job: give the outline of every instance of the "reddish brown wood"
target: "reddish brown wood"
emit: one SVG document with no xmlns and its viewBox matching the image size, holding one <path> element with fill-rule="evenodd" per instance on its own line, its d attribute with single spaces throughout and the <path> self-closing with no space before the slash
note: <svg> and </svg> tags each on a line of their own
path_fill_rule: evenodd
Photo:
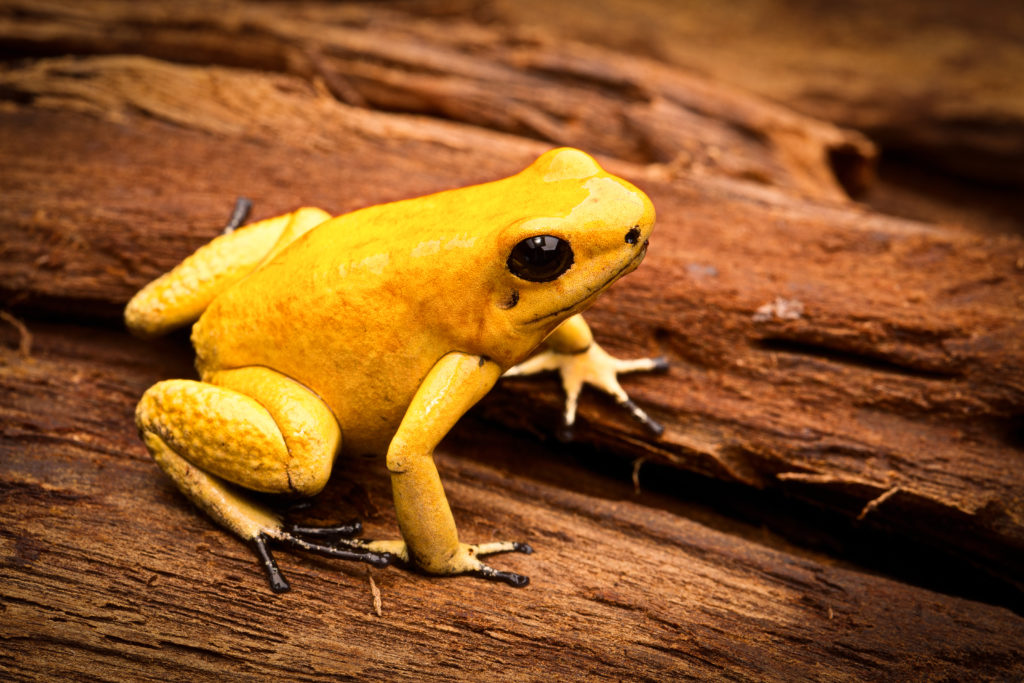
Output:
<svg viewBox="0 0 1024 683">
<path fill-rule="evenodd" d="M 668 0 L 633 2 L 570 0 L 563 2 L 496 0 L 488 4 L 490 25 L 498 24 L 554 42 L 581 41 L 648 56 L 787 104 L 798 111 L 865 131 L 886 150 L 912 155 L 923 169 L 935 165 L 956 174 L 1019 187 L 1024 180 L 1024 91 L 1019 74 L 1024 71 L 1024 5 L 1014 0 L 991 0 L 981 12 L 975 4 L 958 0 L 890 3 L 883 0 L 866 0 L 853 4 L 792 3 L 775 0 L 743 0 L 727 3 L 679 3 Z"/>
<path fill-rule="evenodd" d="M 170 669 L 208 677 L 227 671 L 289 678 L 452 675 L 481 672 L 570 675 L 849 679 L 1020 675 L 1022 621 L 1010 612 L 850 570 L 678 501 L 713 478 L 731 483 L 730 495 L 764 501 L 792 495 L 851 528 L 942 550 L 994 585 L 985 598 L 1019 606 L 1024 536 L 1020 458 L 1024 393 L 1024 240 L 883 216 L 850 202 L 839 189 L 865 183 L 873 150 L 863 137 L 651 61 L 508 29 L 372 6 L 224 4 L 215 17 L 200 3 L 171 14 L 150 3 L 7 4 L 0 8 L 0 35 L 15 54 L 131 52 L 147 55 L 34 59 L 8 63 L 0 73 L 0 300 L 34 338 L 26 356 L 17 325 L 0 320 L 0 451 L 5 512 L 1 633 L 10 653 L 1 665 L 16 675 L 165 677 Z M 542 552 L 501 562 L 535 578 L 524 593 L 464 580 L 439 581 L 388 570 L 374 573 L 384 617 L 375 616 L 371 586 L 362 568 L 287 556 L 283 567 L 302 589 L 281 601 L 265 593 L 246 551 L 191 509 L 148 461 L 132 427 L 131 407 L 148 383 L 192 373 L 185 336 L 149 345 L 112 330 L 132 292 L 218 232 L 239 193 L 255 198 L 257 219 L 312 203 L 335 212 L 507 175 L 553 144 L 581 145 L 652 194 L 660 220 L 646 263 L 597 304 L 589 316 L 601 341 L 621 355 L 669 355 L 669 374 L 628 379 L 629 391 L 669 428 L 658 441 L 597 396 L 584 395 L 579 442 L 636 463 L 641 485 L 658 463 L 694 473 L 671 497 L 642 496 L 564 463 L 567 449 L 517 441 L 477 424 L 462 429 L 439 458 L 465 536 L 528 536 Z M 345 469 L 314 513 L 334 520 L 358 512 L 378 536 L 395 532 L 381 467 L 358 462 Z M 504 381 L 479 414 L 547 436 L 555 431 L 560 398 L 554 381 Z"/>
<path fill-rule="evenodd" d="M 861 135 L 651 61 L 572 42 L 545 40 L 515 31 L 489 29 L 475 23 L 395 13 L 385 9 L 304 2 L 284 13 L 279 6 L 237 2 L 223 3 L 214 14 L 201 2 L 175 3 L 173 13 L 158 5 L 112 0 L 91 0 L 85 6 L 53 4 L 27 12 L 13 1 L 7 23 L 0 23 L 0 37 L 25 51 L 48 54 L 130 52 L 179 61 L 222 64 L 292 72 L 317 81 L 341 101 L 359 106 L 432 115 L 642 163 L 659 163 L 692 173 L 723 175 L 786 187 L 811 196 L 843 198 L 843 188 L 862 190 L 870 179 L 875 147 Z M 203 111 L 188 116 L 190 124 L 202 126 Z M 33 89 L 23 78 L 13 87 Z"/>
<path fill-rule="evenodd" d="M 532 584 L 520 590 L 467 578 L 445 580 L 280 552 L 279 560 L 295 589 L 282 597 L 270 593 L 248 550 L 200 515 L 160 474 L 138 440 L 130 418 L 137 395 L 154 380 L 188 373 L 190 356 L 182 339 L 142 344 L 121 332 L 71 325 L 34 323 L 34 352 L 28 360 L 12 349 L 0 348 L 0 483 L 5 521 L 0 537 L 1 670 L 9 678 L 218 679 L 247 676 L 310 680 L 460 676 L 599 678 L 717 677 L 833 680 L 930 677 L 937 667 L 949 678 L 1008 676 L 1021 673 L 1024 619 L 1001 608 L 953 598 L 835 565 L 828 559 L 770 547 L 779 541 L 732 523 L 728 534 L 680 512 L 678 503 L 652 494 L 634 496 L 630 489 L 564 465 L 558 451 L 477 425 L 457 432 L 437 457 L 464 538 L 487 539 L 509 535 L 530 540 L 537 553 L 498 558 L 495 564 L 531 575 Z M 326 523 L 361 515 L 371 536 L 395 533 L 386 475 L 380 462 L 346 462 L 307 518 Z M 370 577 L 381 592 L 382 616 L 376 616 Z"/>
<path fill-rule="evenodd" d="M 612 163 L 652 193 L 661 220 L 648 263 L 595 309 L 593 318 L 599 334 L 622 353 L 669 353 L 676 367 L 668 377 L 634 379 L 635 392 L 670 428 L 664 440 L 652 441 L 598 402 L 584 402 L 582 439 L 637 457 L 646 457 L 757 487 L 778 487 L 858 517 L 872 501 L 889 492 L 888 504 L 872 508 L 868 521 L 952 547 L 1013 583 L 1020 574 L 1022 476 L 1013 463 L 1023 393 L 1020 307 L 1024 248 L 1017 237 L 983 236 L 876 215 L 850 204 L 800 200 L 786 192 L 718 176 L 684 175 Z M 44 62 L 7 74 L 7 83 L 35 96 L 35 110 L 9 113 L 8 158 L 49 158 L 50 164 L 17 164 L 7 175 L 12 201 L 2 209 L 15 227 L 3 267 L 10 294 L 69 308 L 86 304 L 113 316 L 134 290 L 216 232 L 235 193 L 255 196 L 263 216 L 313 202 L 335 211 L 507 174 L 526 163 L 542 146 L 480 130 L 347 108 L 291 77 L 179 66 L 136 58 Z M 557 394 L 509 381 L 513 396 L 517 389 L 549 415 L 556 415 Z M 757 312 L 779 299 L 800 303 L 797 320 Z M 539 415 L 501 403 L 500 418 L 515 424 L 535 424 Z M 61 111 L 72 102 L 123 122 L 111 125 Z M 35 191 L 42 183 L 58 189 L 53 208 Z M 133 108 L 178 124 L 177 129 L 129 114 Z M 174 163 L 153 139 L 173 141 Z"/>
</svg>

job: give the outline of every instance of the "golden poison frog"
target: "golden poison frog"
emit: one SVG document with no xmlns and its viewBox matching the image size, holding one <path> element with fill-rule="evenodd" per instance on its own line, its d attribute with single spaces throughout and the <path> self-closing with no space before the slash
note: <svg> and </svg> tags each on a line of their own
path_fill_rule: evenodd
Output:
<svg viewBox="0 0 1024 683">
<path fill-rule="evenodd" d="M 191 323 L 200 380 L 163 380 L 146 391 L 137 407 L 136 422 L 151 456 L 187 497 L 255 550 L 276 593 L 289 589 L 269 549 L 273 543 L 378 566 L 398 564 L 440 575 L 468 574 L 523 587 L 528 577 L 486 566 L 479 557 L 508 551 L 532 552 L 528 544 L 512 542 L 461 543 L 432 455 L 435 447 L 457 420 L 504 376 L 560 370 L 567 395 L 563 424 L 571 429 L 583 382 L 603 389 L 658 434 L 661 428 L 630 400 L 617 381 L 617 373 L 664 368 L 664 359 L 616 360 L 600 348 L 580 314 L 611 284 L 640 265 L 656 218 L 651 201 L 633 185 L 604 171 L 593 158 L 577 150 L 556 148 L 514 176 L 497 181 L 367 208 L 336 217 L 312 207 L 231 230 L 245 218 L 239 215 L 228 230 L 140 291 L 125 308 L 127 327 L 142 337 L 154 336 Z M 286 526 L 276 514 L 247 497 L 243 490 L 310 496 L 324 488 L 338 455 L 383 455 L 391 480 L 401 540 L 361 540 L 359 522 L 327 528 Z"/>
</svg>

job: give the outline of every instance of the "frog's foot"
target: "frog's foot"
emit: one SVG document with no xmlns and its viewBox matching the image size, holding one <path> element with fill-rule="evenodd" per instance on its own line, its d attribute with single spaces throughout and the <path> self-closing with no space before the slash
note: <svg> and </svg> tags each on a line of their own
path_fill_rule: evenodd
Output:
<svg viewBox="0 0 1024 683">
<path fill-rule="evenodd" d="M 322 529 L 283 525 L 274 513 L 244 496 L 238 489 L 192 465 L 176 453 L 157 435 L 148 432 L 144 438 L 158 464 L 178 485 L 181 490 L 198 505 L 209 512 L 214 519 L 243 538 L 258 557 L 267 577 L 271 590 L 277 593 L 288 591 L 290 586 L 281 573 L 270 549 L 270 544 L 281 545 L 333 558 L 363 562 L 379 567 L 387 566 L 396 558 L 361 546 L 338 547 L 334 544 L 362 531 L 359 521 Z"/>
<path fill-rule="evenodd" d="M 230 217 L 223 230 L 223 234 L 230 234 L 243 225 L 248 218 L 253 205 L 253 201 L 243 196 L 238 196 Z"/>
<path fill-rule="evenodd" d="M 341 525 L 328 527 L 310 527 L 287 524 L 278 532 L 269 536 L 274 540 L 290 547 L 330 557 L 359 561 L 379 567 L 383 567 L 404 559 L 400 554 L 395 553 L 393 549 L 371 548 L 366 540 L 351 538 L 362 532 L 362 525 L 357 519 Z"/>
<path fill-rule="evenodd" d="M 285 525 L 284 530 L 290 534 L 297 536 L 308 538 L 315 538 L 327 541 L 343 538 L 352 538 L 362 533 L 362 525 L 360 521 L 356 519 L 340 525 L 328 527 L 312 527 L 289 524 Z"/>
<path fill-rule="evenodd" d="M 341 546 L 354 550 L 361 550 L 386 557 L 393 564 L 409 567 L 419 566 L 428 573 L 442 575 L 455 575 L 466 574 L 490 580 L 503 582 L 514 587 L 523 587 L 529 584 L 529 577 L 520 574 L 495 569 L 481 562 L 478 557 L 510 552 L 529 554 L 534 552 L 530 544 L 519 542 L 492 542 L 476 544 L 460 543 L 458 548 L 449 558 L 429 563 L 415 563 L 410 560 L 408 550 L 404 541 L 394 540 L 343 539 L 336 542 L 336 546 Z"/>
<path fill-rule="evenodd" d="M 372 552 L 364 549 L 346 549 L 310 541 L 283 531 L 272 535 L 261 533 L 250 539 L 250 546 L 259 559 L 267 577 L 271 590 L 276 593 L 289 591 L 290 586 L 283 576 L 274 558 L 269 546 L 269 542 L 276 541 L 291 547 L 327 557 L 363 562 L 379 568 L 388 566 L 394 559 L 386 554 Z"/>
<path fill-rule="evenodd" d="M 465 573 L 493 581 L 503 582 L 514 587 L 526 587 L 529 583 L 529 577 L 513 572 L 497 570 L 479 561 L 477 557 L 487 555 L 509 552 L 518 552 L 526 554 L 532 554 L 533 550 L 531 546 L 525 543 L 517 542 L 492 542 L 480 544 L 463 544 L 471 562 L 476 559 L 475 567 L 466 571 Z"/>
<path fill-rule="evenodd" d="M 619 383 L 618 374 L 643 371 L 663 371 L 668 369 L 668 361 L 663 357 L 626 360 L 614 358 L 595 342 L 579 353 L 568 354 L 545 350 L 505 372 L 505 377 L 523 376 L 556 369 L 560 374 L 566 395 L 562 430 L 558 433 L 559 439 L 572 440 L 579 396 L 584 384 L 589 384 L 609 394 L 637 420 L 650 430 L 655 436 L 660 436 L 665 428 L 633 402 Z"/>
<path fill-rule="evenodd" d="M 354 543 L 343 547 L 337 546 L 339 542 L 350 540 L 346 537 L 361 532 L 361 524 L 357 521 L 335 527 L 303 527 L 287 525 L 275 530 L 258 533 L 248 543 L 258 557 L 267 577 L 271 590 L 276 593 L 287 592 L 290 588 L 279 569 L 269 546 L 270 542 L 328 557 L 362 562 L 380 568 L 390 565 L 398 559 L 395 555 L 371 550 L 364 545 Z"/>
</svg>

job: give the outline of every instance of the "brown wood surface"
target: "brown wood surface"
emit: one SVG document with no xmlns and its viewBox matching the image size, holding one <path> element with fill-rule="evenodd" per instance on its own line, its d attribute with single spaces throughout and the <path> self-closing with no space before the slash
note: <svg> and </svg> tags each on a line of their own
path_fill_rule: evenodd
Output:
<svg viewBox="0 0 1024 683">
<path fill-rule="evenodd" d="M 936 164 L 959 175 L 1019 186 L 1024 182 L 1024 82 L 1024 5 L 1016 0 L 991 0 L 982 6 L 960 0 L 891 3 L 884 0 L 860 0 L 854 3 L 824 3 L 805 0 L 736 0 L 732 2 L 674 3 L 670 0 L 568 0 L 552 3 L 541 0 L 496 0 L 488 5 L 488 20 L 553 40 L 585 41 L 645 55 L 773 99 L 802 112 L 865 131 L 885 149 L 908 154 L 929 166 Z"/>
<path fill-rule="evenodd" d="M 4 307 L 0 402 L 3 506 L 1 668 L 15 675 L 154 678 L 248 674 L 294 678 L 465 676 L 729 677 L 750 679 L 999 678 L 1021 676 L 1024 619 L 999 604 L 1021 610 L 1024 551 L 1021 450 L 1024 389 L 1024 241 L 1016 235 L 891 218 L 851 202 L 844 194 L 869 184 L 875 148 L 864 137 L 655 61 L 469 19 L 406 13 L 397 5 L 188 5 L 172 13 L 153 3 L 6 3 L 0 6 L 0 35 L 13 59 L 0 70 L 0 293 Z M 259 218 L 311 203 L 335 212 L 507 175 L 553 144 L 580 145 L 650 192 L 660 216 L 647 262 L 594 307 L 590 318 L 601 341 L 621 355 L 667 354 L 669 374 L 628 379 L 630 393 L 669 428 L 657 441 L 596 395 L 584 395 L 576 446 L 545 444 L 475 421 L 461 427 L 438 457 L 464 538 L 528 538 L 539 552 L 495 562 L 534 578 L 522 592 L 466 579 L 440 580 L 281 553 L 294 593 L 270 596 L 246 550 L 191 508 L 149 461 L 131 423 L 133 403 L 150 382 L 192 374 L 186 337 L 140 343 L 119 330 L 119 311 L 132 292 L 217 233 L 237 194 L 254 197 Z M 325 522 L 362 515 L 370 535 L 394 535 L 394 525 L 382 466 L 347 462 L 311 514 Z M 508 380 L 476 413 L 545 438 L 556 430 L 559 396 L 554 380 Z M 920 550 L 917 573 L 887 566 L 903 583 L 843 562 L 842 540 L 815 544 L 808 538 L 833 532 Z M 803 523 L 798 546 L 757 528 L 788 515 L 832 521 Z M 721 516 L 737 498 L 754 526 Z M 627 473 L 617 479 L 588 469 L 588 458 Z M 982 599 L 989 604 L 932 592 L 907 580 Z M 374 614 L 370 575 L 382 594 L 382 617 Z M 631 463 L 644 490 L 633 493 Z"/>
<path fill-rule="evenodd" d="M 143 346 L 123 333 L 77 325 L 38 323 L 28 360 L 9 347 L 2 350 L 4 528 L 0 667 L 11 677 L 39 676 L 155 680 L 253 676 L 303 680 L 333 680 L 344 677 L 644 678 L 819 679 L 928 678 L 936 667 L 952 679 L 997 677 L 1020 672 L 1024 619 L 1007 610 L 935 593 L 837 565 L 825 558 L 771 548 L 773 539 L 725 532 L 688 516 L 675 500 L 643 495 L 565 465 L 557 451 L 477 425 L 463 426 L 438 454 L 439 467 L 465 538 L 529 538 L 536 554 L 501 558 L 495 564 L 531 575 L 532 585 L 521 590 L 471 579 L 440 579 L 281 552 L 278 559 L 295 589 L 285 596 L 271 595 L 248 550 L 199 514 L 160 473 L 139 445 L 131 417 L 136 398 L 152 381 L 188 373 L 189 352 L 175 339 Z M 388 484 L 379 462 L 353 462 L 341 467 L 307 519 L 338 522 L 359 515 L 371 536 L 395 533 Z M 382 616 L 374 614 L 370 576 L 381 592 Z"/>
<path fill-rule="evenodd" d="M 0 24 L 0 38 L 18 50 L 38 54 L 126 52 L 201 64 L 214 63 L 292 73 L 314 80 L 339 101 L 372 108 L 425 114 L 589 150 L 635 162 L 669 164 L 671 169 L 736 177 L 795 189 L 814 196 L 843 197 L 841 183 L 859 190 L 869 181 L 875 147 L 861 134 L 813 119 L 653 61 L 574 42 L 546 40 L 450 17 L 440 20 L 357 6 L 303 3 L 286 11 L 274 3 L 224 3 L 213 13 L 206 2 L 178 2 L 172 12 L 125 0 L 40 4 L 7 0 L 8 16 Z M 181 112 L 178 106 L 153 113 L 201 125 L 212 125 L 208 117 Z M 23 93 L 18 84 L 38 83 L 37 74 L 27 73 L 9 85 Z M 119 85 L 141 95 L 129 74 Z M 63 69 L 51 66 L 51 79 Z M 832 167 L 842 166 L 838 181 Z M 325 140 L 314 138 L 305 142 L 314 145 Z M 42 99 L 47 93 L 24 93 Z"/>
</svg>

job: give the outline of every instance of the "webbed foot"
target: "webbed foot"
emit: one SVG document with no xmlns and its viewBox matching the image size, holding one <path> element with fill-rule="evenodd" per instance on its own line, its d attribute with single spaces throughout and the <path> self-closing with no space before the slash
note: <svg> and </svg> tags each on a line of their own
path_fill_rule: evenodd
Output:
<svg viewBox="0 0 1024 683">
<path fill-rule="evenodd" d="M 541 352 L 508 370 L 503 377 L 516 377 L 554 370 L 559 372 L 566 395 L 566 401 L 563 416 L 563 427 L 557 435 L 562 441 L 572 440 L 579 396 L 584 384 L 590 384 L 610 395 L 637 420 L 656 436 L 661 436 L 665 428 L 633 402 L 618 381 L 618 374 L 645 371 L 666 371 L 669 366 L 665 357 L 624 360 L 614 358 L 595 342 L 582 352 L 571 354 L 559 353 L 549 349 Z"/>
</svg>

